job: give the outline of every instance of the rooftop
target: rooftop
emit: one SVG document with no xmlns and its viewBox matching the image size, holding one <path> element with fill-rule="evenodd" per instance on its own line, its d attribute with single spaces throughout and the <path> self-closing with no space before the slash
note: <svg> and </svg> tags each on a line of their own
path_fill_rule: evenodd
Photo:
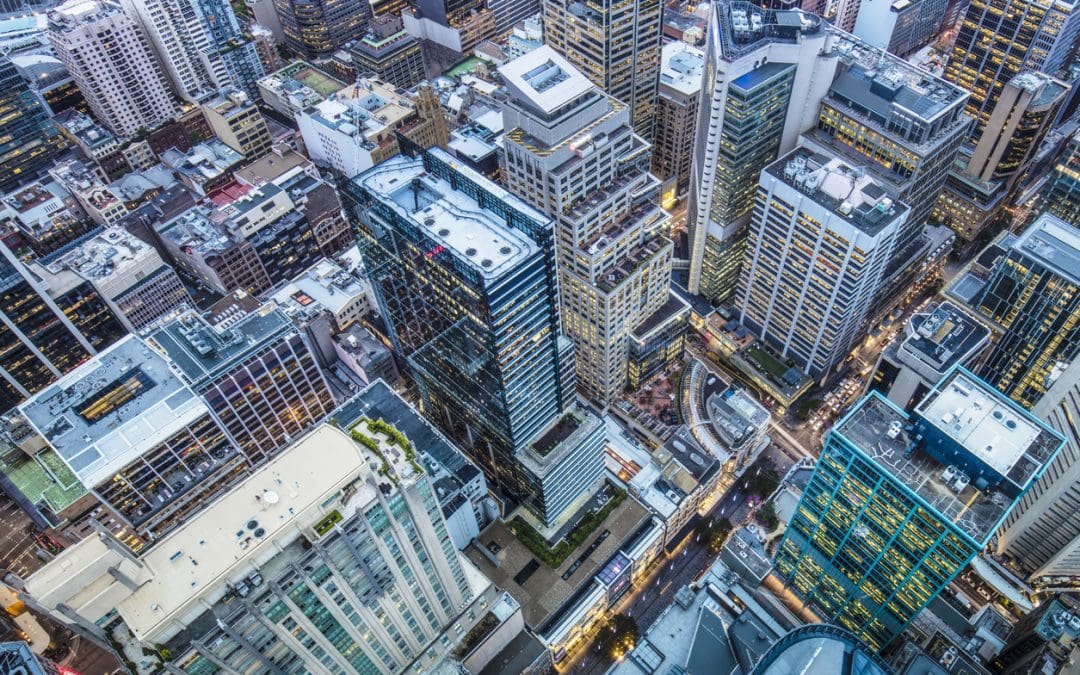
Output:
<svg viewBox="0 0 1080 675">
<path fill-rule="evenodd" d="M 663 46 L 661 62 L 660 83 L 661 87 L 667 87 L 686 95 L 693 95 L 701 90 L 704 69 L 705 55 L 703 51 L 680 41 L 675 41 Z"/>
<path fill-rule="evenodd" d="M 187 311 L 148 336 L 148 342 L 165 355 L 176 370 L 186 382 L 196 386 L 215 377 L 223 371 L 231 367 L 254 350 L 264 348 L 276 337 L 293 329 L 285 316 L 271 305 L 264 305 L 260 309 L 224 326 L 213 327 L 194 311 Z"/>
<path fill-rule="evenodd" d="M 178 623 L 224 596 L 228 584 L 250 573 L 253 559 L 265 560 L 324 516 L 330 504 L 347 484 L 358 488 L 349 503 L 362 506 L 376 498 L 375 480 L 370 469 L 371 457 L 341 430 L 322 424 L 260 469 L 157 543 L 141 556 L 145 581 L 134 592 L 124 588 L 103 569 L 101 561 L 110 555 L 100 537 L 90 537 L 65 550 L 57 559 L 27 580 L 28 589 L 48 604 L 52 593 L 70 592 L 72 570 L 88 579 L 86 592 L 77 591 L 68 603 L 78 611 L 84 607 L 100 608 L 101 584 L 111 586 L 116 609 L 136 638 L 148 642 L 165 642 L 179 627 Z"/>
<path fill-rule="evenodd" d="M 516 266 L 526 261 L 539 250 L 536 244 L 522 233 L 511 227 L 495 212 L 481 206 L 464 192 L 454 189 L 446 180 L 425 171 L 422 159 L 398 155 L 382 163 L 353 179 L 401 216 L 411 221 L 439 245 L 429 254 L 433 256 L 444 251 L 451 253 L 462 262 L 489 279 L 511 272 Z"/>
<path fill-rule="evenodd" d="M 126 273 L 133 267 L 151 258 L 156 258 L 158 263 L 163 263 L 154 248 L 118 226 L 112 226 L 90 237 L 81 239 L 75 248 L 65 247 L 54 255 L 43 258 L 39 261 L 50 271 L 57 273 L 64 269 L 71 269 L 84 278 L 98 284 Z"/>
<path fill-rule="evenodd" d="M 1048 461 L 1045 434 L 1048 428 L 984 382 L 958 369 L 937 385 L 917 406 L 915 412 L 932 423 L 957 443 L 1004 479 L 1014 483 L 1018 489 L 1025 489 Z"/>
<path fill-rule="evenodd" d="M 282 152 L 272 151 L 255 161 L 235 171 L 234 176 L 240 182 L 256 187 L 274 180 L 299 167 L 306 167 L 311 166 L 310 160 L 294 150 L 289 149 Z"/>
<path fill-rule="evenodd" d="M 188 177 L 199 185 L 219 177 L 244 160 L 244 155 L 236 151 L 220 140 L 215 138 L 193 146 L 185 153 L 173 148 L 162 153 L 161 158 L 163 163 L 183 175 Z"/>
<path fill-rule="evenodd" d="M 546 45 L 527 53 L 501 66 L 499 70 L 507 86 L 519 94 L 519 98 L 530 103 L 544 113 L 551 114 L 594 88 L 592 82 L 552 48 Z"/>
<path fill-rule="evenodd" d="M 988 328 L 973 319 L 955 305 L 947 301 L 931 307 L 927 311 L 913 315 L 905 329 L 906 337 L 897 343 L 896 349 L 901 359 L 914 359 L 929 366 L 933 371 L 942 374 L 957 363 L 962 363 L 976 350 L 988 341 L 990 332 Z"/>
<path fill-rule="evenodd" d="M 864 168 L 850 166 L 840 157 L 829 157 L 805 148 L 798 148 L 766 167 L 766 172 L 793 188 L 808 195 L 815 201 L 855 227 L 868 236 L 876 236 L 892 223 L 896 223 L 908 210 L 908 206 L 894 201 L 885 190 Z"/>
<path fill-rule="evenodd" d="M 735 0 L 723 4 L 718 3 L 714 21 L 719 21 L 721 49 L 725 58 L 734 59 L 769 42 L 795 43 L 805 35 L 819 34 L 822 28 L 822 20 L 815 15 L 797 10 L 772 10 L 741 0 Z"/>
<path fill-rule="evenodd" d="M 973 478 L 964 473 L 969 459 L 976 458 L 975 454 L 953 456 L 951 463 L 935 456 L 917 438 L 912 418 L 875 391 L 861 400 L 834 428 L 833 432 L 845 438 L 896 480 L 916 494 L 933 509 L 979 544 L 987 540 L 1019 495 Z M 1035 462 L 1030 455 L 1041 456 L 1044 464 L 1054 454 L 1047 450 L 1047 441 L 1052 441 L 1052 432 L 1044 428 L 1028 449 L 1017 450 L 1027 432 L 992 442 L 1002 448 L 1001 452 L 981 453 L 1003 467 L 1010 461 L 1029 470 Z M 987 384 L 975 385 L 965 374 L 958 385 L 981 399 L 980 416 L 988 415 L 1006 400 L 991 390 Z M 973 429 L 966 422 L 961 424 L 967 432 L 953 431 L 964 442 L 984 434 Z M 1017 421 L 1017 432 L 1023 427 L 1030 429 L 1028 424 L 1020 424 L 1019 416 L 1029 416 L 1006 402 L 1011 418 Z M 932 393 L 921 405 L 939 412 L 936 392 Z M 947 379 L 943 387 L 949 397 L 960 397 L 957 391 L 949 392 L 955 379 Z M 929 426 L 937 428 L 942 425 L 941 415 L 926 419 Z M 941 399 L 941 405 L 948 404 L 949 398 Z M 1005 432 L 1011 431 L 994 421 Z"/>
<path fill-rule="evenodd" d="M 1080 284 L 1080 229 L 1049 213 L 1043 213 L 1022 233 L 1011 242 L 1011 250 L 1037 261 L 1075 284 Z"/>
<path fill-rule="evenodd" d="M 747 441 L 766 429 L 770 421 L 770 412 L 755 400 L 742 388 L 733 386 L 720 393 L 716 393 L 709 397 L 706 403 L 710 421 L 722 440 L 732 449 L 738 449 Z"/>
<path fill-rule="evenodd" d="M 288 314 L 294 311 L 303 311 L 310 307 L 323 308 L 337 314 L 356 301 L 356 297 L 366 295 L 368 288 L 360 279 L 348 273 L 332 260 L 324 258 L 293 280 L 285 283 L 269 296 Z"/>
<path fill-rule="evenodd" d="M 128 336 L 97 355 L 23 403 L 20 409 L 34 428 L 47 440 L 84 485 L 96 486 L 147 450 L 207 412 L 204 403 L 175 376 L 164 359 L 136 337 Z"/>
<path fill-rule="evenodd" d="M 393 86 L 373 78 L 363 78 L 331 95 L 328 99 L 305 110 L 304 114 L 320 124 L 349 136 L 361 136 L 369 139 L 389 128 L 394 128 L 414 112 L 414 105 L 406 96 L 399 94 Z"/>
</svg>

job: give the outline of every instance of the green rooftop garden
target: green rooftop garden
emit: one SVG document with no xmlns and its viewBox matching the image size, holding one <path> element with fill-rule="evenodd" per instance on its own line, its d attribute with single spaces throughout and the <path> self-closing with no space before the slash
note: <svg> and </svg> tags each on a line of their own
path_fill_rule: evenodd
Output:
<svg viewBox="0 0 1080 675">
<path fill-rule="evenodd" d="M 399 448 L 415 473 L 423 473 L 423 469 L 419 462 L 414 448 L 407 438 L 392 425 L 382 420 L 373 420 L 366 418 L 362 418 L 349 428 L 350 436 L 358 443 L 369 450 L 381 459 L 381 464 L 378 471 L 380 475 L 393 477 L 389 460 L 381 450 L 377 435 L 381 434 L 389 444 Z M 366 429 L 371 435 L 365 434 L 360 428 Z"/>
<path fill-rule="evenodd" d="M 746 355 L 758 366 L 765 372 L 780 381 L 789 368 L 781 362 L 764 350 L 757 347 L 751 347 L 746 351 Z"/>
<path fill-rule="evenodd" d="M 568 535 L 554 546 L 550 546 L 541 534 L 520 516 L 514 517 L 509 523 L 510 529 L 522 544 L 545 564 L 552 568 L 558 568 L 574 550 L 578 548 L 607 518 L 627 497 L 626 491 L 617 489 L 611 499 L 598 511 L 587 514 L 578 522 Z"/>
</svg>

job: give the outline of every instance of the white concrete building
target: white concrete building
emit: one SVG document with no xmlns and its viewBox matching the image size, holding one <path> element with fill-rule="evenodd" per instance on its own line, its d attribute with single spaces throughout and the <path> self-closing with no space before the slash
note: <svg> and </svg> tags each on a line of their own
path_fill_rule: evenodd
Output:
<svg viewBox="0 0 1080 675">
<path fill-rule="evenodd" d="M 117 5 L 107 0 L 69 0 L 49 12 L 49 39 L 54 51 L 74 79 L 95 116 L 109 129 L 120 136 L 134 136 L 140 129 L 149 130 L 172 118 L 178 109 L 167 79 L 149 41 L 138 24 Z"/>
<path fill-rule="evenodd" d="M 224 62 L 210 47 L 210 39 L 205 30 L 195 3 L 189 0 L 121 0 L 128 14 L 138 19 L 152 43 L 177 94 L 189 102 L 197 102 L 209 96 L 230 83 Z"/>
<path fill-rule="evenodd" d="M 762 172 L 735 301 L 742 324 L 806 374 L 820 379 L 846 357 L 858 338 L 881 284 L 900 229 L 910 212 L 906 205 L 895 203 L 868 173 L 839 159 L 800 148 L 778 159 Z"/>
</svg>

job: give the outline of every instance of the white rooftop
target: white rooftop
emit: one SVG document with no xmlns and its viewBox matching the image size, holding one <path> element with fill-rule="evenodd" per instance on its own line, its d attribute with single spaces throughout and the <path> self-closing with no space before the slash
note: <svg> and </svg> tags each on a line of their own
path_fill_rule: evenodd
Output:
<svg viewBox="0 0 1080 675">
<path fill-rule="evenodd" d="M 535 106 L 546 113 L 551 113 L 589 91 L 595 86 L 586 77 L 550 46 L 544 45 L 501 66 L 499 70 L 507 85 L 519 92 Z"/>
<path fill-rule="evenodd" d="M 1010 405 L 987 389 L 985 385 L 959 371 L 954 378 L 940 389 L 936 396 L 929 396 L 919 405 L 918 412 L 970 452 L 1001 475 L 1005 477 L 1036 439 L 1041 429 L 1020 414 Z"/>
<path fill-rule="evenodd" d="M 316 523 L 329 508 L 322 505 L 358 477 L 371 474 L 364 452 L 341 430 L 324 424 L 284 451 L 263 468 L 160 541 L 141 557 L 148 579 L 133 592 L 118 587 L 119 583 L 104 572 L 65 602 L 76 610 L 102 607 L 100 599 L 121 597 L 114 607 L 138 640 L 162 643 L 178 630 L 185 619 L 196 616 L 225 592 L 227 585 L 250 573 L 254 563 L 275 556 L 282 546 L 300 535 L 300 528 Z M 64 602 L 63 596 L 72 592 L 68 578 L 73 573 L 86 573 L 107 556 L 106 544 L 94 536 L 69 548 L 26 582 L 31 592 L 45 602 Z M 375 498 L 375 485 L 359 481 L 359 492 L 349 502 L 363 505 Z"/>
<path fill-rule="evenodd" d="M 687 95 L 691 95 L 700 91 L 703 79 L 705 56 L 703 51 L 682 41 L 674 41 L 664 46 L 662 51 L 660 81 L 661 85 L 675 90 Z"/>
<path fill-rule="evenodd" d="M 294 303 L 304 307 L 314 305 L 327 309 L 334 314 L 338 314 L 355 302 L 359 296 L 366 296 L 367 288 L 364 282 L 350 274 L 333 261 L 324 258 L 293 280 L 285 284 L 271 296 L 279 306 L 287 307 Z"/>
<path fill-rule="evenodd" d="M 397 156 L 373 168 L 355 179 L 398 211 L 402 215 L 420 225 L 425 233 L 440 244 L 438 249 L 428 253 L 431 257 L 448 251 L 489 278 L 494 278 L 511 271 L 538 251 L 538 246 L 524 234 L 509 226 L 496 214 L 482 207 L 468 195 L 453 188 L 450 183 L 425 171 L 422 160 Z"/>
<path fill-rule="evenodd" d="M 96 355 L 19 406 L 28 421 L 51 445 L 84 485 L 93 487 L 112 477 L 116 472 L 155 445 L 163 441 L 208 411 L 204 403 L 174 375 L 163 358 L 139 339 L 129 336 Z"/>
</svg>

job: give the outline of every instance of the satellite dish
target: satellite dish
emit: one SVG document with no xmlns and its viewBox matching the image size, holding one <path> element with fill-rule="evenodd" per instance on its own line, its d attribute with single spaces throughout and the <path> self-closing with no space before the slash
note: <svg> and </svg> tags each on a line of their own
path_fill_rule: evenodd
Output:
<svg viewBox="0 0 1080 675">
<path fill-rule="evenodd" d="M 271 490 L 264 490 L 263 497 L 264 501 L 268 504 L 274 504 L 278 502 L 280 498 L 278 494 Z"/>
</svg>

